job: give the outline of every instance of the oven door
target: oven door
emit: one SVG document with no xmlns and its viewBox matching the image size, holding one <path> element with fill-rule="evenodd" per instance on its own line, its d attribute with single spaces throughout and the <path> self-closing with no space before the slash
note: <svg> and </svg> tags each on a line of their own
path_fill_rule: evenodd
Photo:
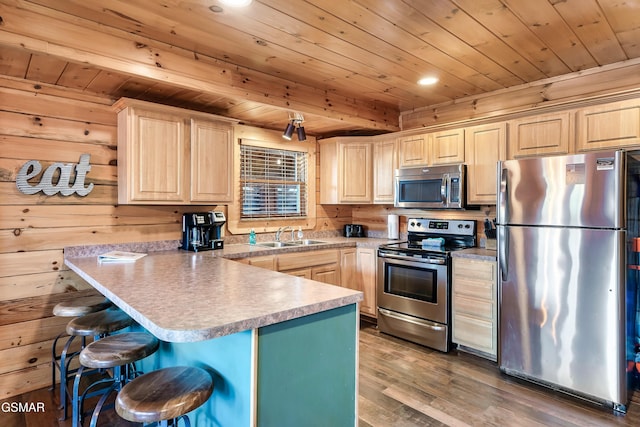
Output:
<svg viewBox="0 0 640 427">
<path fill-rule="evenodd" d="M 378 306 L 396 312 L 447 325 L 449 316 L 448 301 L 448 271 L 446 259 L 441 258 L 430 260 L 418 260 L 408 257 L 397 256 L 388 254 L 379 254 L 378 261 L 378 275 L 377 298 Z"/>
</svg>

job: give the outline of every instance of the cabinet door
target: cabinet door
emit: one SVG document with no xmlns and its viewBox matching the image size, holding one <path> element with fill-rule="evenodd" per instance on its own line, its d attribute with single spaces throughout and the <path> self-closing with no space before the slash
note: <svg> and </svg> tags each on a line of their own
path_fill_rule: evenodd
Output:
<svg viewBox="0 0 640 427">
<path fill-rule="evenodd" d="M 191 119 L 191 192 L 190 196 L 192 202 L 209 203 L 228 202 L 233 200 L 232 185 L 233 172 L 232 143 L 231 128 L 228 124 L 198 119 Z"/>
<path fill-rule="evenodd" d="M 122 204 L 132 203 L 147 204 L 180 204 L 188 202 L 189 194 L 188 188 L 189 174 L 189 147 L 186 121 L 185 117 L 134 108 L 126 108 L 118 113 L 118 202 Z"/>
<path fill-rule="evenodd" d="M 339 251 L 336 249 L 327 249 L 323 250 L 282 254 L 277 256 L 277 271 L 286 272 L 290 270 L 300 269 L 329 264 L 339 264 Z"/>
<path fill-rule="evenodd" d="M 506 146 L 506 123 L 497 123 L 472 127 L 465 129 L 465 142 L 467 169 L 467 204 L 496 204 L 497 196 L 497 161 L 505 160 Z"/>
<path fill-rule="evenodd" d="M 334 264 L 323 265 L 325 266 L 313 267 L 311 270 L 311 279 L 321 282 L 338 286 L 340 286 L 340 267 L 338 263 L 332 263 Z"/>
<path fill-rule="evenodd" d="M 374 144 L 373 164 L 374 180 L 373 202 L 383 204 L 394 204 L 394 173 L 396 166 L 395 158 L 396 146 L 395 139 L 388 141 L 379 141 Z"/>
<path fill-rule="evenodd" d="M 579 110 L 576 115 L 577 121 L 577 133 L 576 137 L 577 151 L 583 151 L 635 146 L 640 145 L 640 101 L 635 100 L 624 101 L 586 108 Z"/>
<path fill-rule="evenodd" d="M 289 270 L 282 271 L 282 272 L 292 276 L 301 277 L 308 279 L 312 279 L 312 272 L 311 268 L 305 268 L 301 269 Z"/>
<path fill-rule="evenodd" d="M 339 151 L 339 199 L 341 203 L 372 203 L 372 144 L 368 143 L 340 143 L 338 147 Z"/>
<path fill-rule="evenodd" d="M 438 132 L 431 134 L 431 163 L 432 165 L 463 163 L 465 160 L 465 139 L 464 129 L 453 129 L 451 130 Z"/>
<path fill-rule="evenodd" d="M 376 250 L 372 248 L 357 248 L 357 265 L 358 277 L 360 284 L 360 289 L 364 294 L 364 298 L 361 304 L 360 309 L 361 312 L 372 317 L 377 317 L 377 302 L 376 293 L 377 279 L 376 275 L 377 267 L 377 259 Z"/>
<path fill-rule="evenodd" d="M 405 167 L 424 166 L 428 165 L 429 148 L 428 146 L 429 136 L 425 134 L 421 135 L 417 135 L 400 138 L 398 141 L 398 146 L 399 158 L 398 163 L 401 168 Z"/>
<path fill-rule="evenodd" d="M 357 252 L 356 248 L 340 249 L 340 285 L 343 287 L 355 290 L 361 290 L 359 284 L 357 270 Z"/>
<path fill-rule="evenodd" d="M 552 114 L 542 115 L 513 120 L 509 122 L 508 153 L 509 158 L 519 158 L 531 156 L 569 154 L 569 142 L 571 138 L 571 112 L 563 112 Z"/>
<path fill-rule="evenodd" d="M 237 261 L 247 264 L 267 269 L 271 270 L 275 270 L 275 257 L 272 255 L 263 256 L 251 257 L 239 259 Z"/>
</svg>

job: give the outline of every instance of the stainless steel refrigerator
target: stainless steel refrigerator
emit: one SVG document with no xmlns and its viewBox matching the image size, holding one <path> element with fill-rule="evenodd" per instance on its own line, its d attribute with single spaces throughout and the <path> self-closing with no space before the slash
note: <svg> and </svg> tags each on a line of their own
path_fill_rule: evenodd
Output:
<svg viewBox="0 0 640 427">
<path fill-rule="evenodd" d="M 626 327 L 626 205 L 626 156 L 621 150 L 574 155 L 505 161 L 498 163 L 498 190 L 497 211 L 499 282 L 499 367 L 504 372 L 613 407 L 615 411 L 625 412 L 628 401 L 627 360 L 625 342 L 628 334 L 635 334 Z"/>
</svg>

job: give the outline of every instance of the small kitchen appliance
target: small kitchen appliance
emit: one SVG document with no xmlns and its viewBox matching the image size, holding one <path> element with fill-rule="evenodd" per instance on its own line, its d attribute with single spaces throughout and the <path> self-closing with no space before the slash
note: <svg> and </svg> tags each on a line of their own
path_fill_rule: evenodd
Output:
<svg viewBox="0 0 640 427">
<path fill-rule="evenodd" d="M 357 224 L 345 224 L 344 227 L 344 237 L 365 237 L 364 229 L 363 225 Z"/>
<path fill-rule="evenodd" d="M 445 352 L 450 350 L 451 340 L 451 252 L 476 246 L 476 224 L 474 220 L 443 220 L 419 218 L 410 218 L 407 225 L 408 233 L 408 241 L 383 245 L 378 248 L 378 280 L 377 284 L 378 326 L 380 331 L 392 335 Z"/>
<path fill-rule="evenodd" d="M 225 223 L 226 219 L 223 212 L 215 211 L 210 212 L 184 213 L 182 221 L 182 240 L 181 249 L 195 252 L 218 249 L 223 249 L 222 231 L 222 227 Z"/>
<path fill-rule="evenodd" d="M 621 151 L 605 151 L 571 155 L 503 161 L 498 163 L 497 238 L 499 304 L 499 366 L 503 372 L 608 406 L 619 412 L 625 412 L 630 396 L 628 363 L 634 356 L 636 297 L 636 283 L 627 272 L 627 244 L 629 231 L 638 224 L 638 206 L 630 202 L 637 199 L 638 179 L 627 173 L 627 168 L 638 170 L 638 161 Z"/>
<path fill-rule="evenodd" d="M 403 168 L 395 170 L 395 193 L 394 206 L 402 208 L 437 209 L 463 209 L 465 205 L 465 173 L 466 169 L 464 164 L 447 165 L 426 167 Z"/>
</svg>

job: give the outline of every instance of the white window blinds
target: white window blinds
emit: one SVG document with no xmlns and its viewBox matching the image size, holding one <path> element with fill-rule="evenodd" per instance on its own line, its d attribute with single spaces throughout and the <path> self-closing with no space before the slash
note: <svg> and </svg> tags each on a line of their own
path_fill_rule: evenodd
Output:
<svg viewBox="0 0 640 427">
<path fill-rule="evenodd" d="M 241 145 L 241 169 L 240 173 L 242 206 L 241 219 L 298 218 L 307 216 L 307 171 L 308 153 L 248 145 Z"/>
</svg>

